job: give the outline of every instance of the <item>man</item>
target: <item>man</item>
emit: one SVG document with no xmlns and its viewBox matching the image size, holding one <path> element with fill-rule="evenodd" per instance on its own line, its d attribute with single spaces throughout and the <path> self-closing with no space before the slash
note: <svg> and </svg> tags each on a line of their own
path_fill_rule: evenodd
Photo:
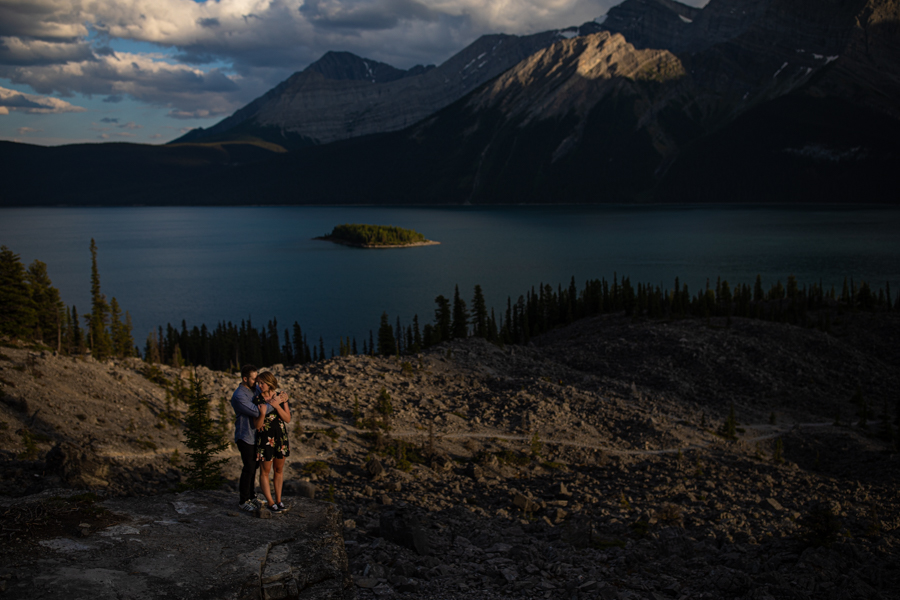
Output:
<svg viewBox="0 0 900 600">
<path fill-rule="evenodd" d="M 241 383 L 233 394 L 231 401 L 232 407 L 236 415 L 235 426 L 235 440 L 243 463 L 239 486 L 239 505 L 241 509 L 251 512 L 258 510 L 262 504 L 256 499 L 255 486 L 256 472 L 258 467 L 255 438 L 255 431 L 251 422 L 260 416 L 260 407 L 254 404 L 253 398 L 259 393 L 256 384 L 258 369 L 252 365 L 244 365 L 241 370 Z M 270 412 L 275 409 L 270 405 L 263 403 L 264 411 Z"/>
</svg>

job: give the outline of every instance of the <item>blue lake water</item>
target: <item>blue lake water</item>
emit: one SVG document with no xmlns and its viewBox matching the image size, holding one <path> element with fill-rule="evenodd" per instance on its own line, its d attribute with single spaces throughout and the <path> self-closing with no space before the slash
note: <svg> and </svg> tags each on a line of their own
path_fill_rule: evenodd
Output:
<svg viewBox="0 0 900 600">
<path fill-rule="evenodd" d="M 338 346 L 338 336 L 355 336 L 360 343 L 377 326 L 383 311 L 407 324 L 418 313 L 421 325 L 432 321 L 436 295 L 452 297 L 456 283 L 468 304 L 477 283 L 499 315 L 505 310 L 507 295 L 514 299 L 539 282 L 566 286 L 573 275 L 580 289 L 587 279 L 628 275 L 632 281 L 672 287 L 676 275 L 693 293 L 718 276 L 732 283 L 752 283 L 760 273 L 766 287 L 794 273 L 801 284 L 817 282 L 840 289 L 845 276 L 882 288 L 889 281 L 894 294 L 900 289 L 900 209 L 815 207 L 603 207 L 388 208 L 380 207 L 170 207 L 1 209 L 0 243 L 20 255 L 26 265 L 35 259 L 44 261 L 66 304 L 90 311 L 90 238 L 96 239 L 102 290 L 132 314 L 135 339 L 141 347 L 150 330 L 167 323 L 197 325 L 252 318 L 257 327 L 276 317 L 281 331 L 297 320 L 312 341 L 323 335 L 327 348 Z M 342 223 L 387 224 L 416 229 L 442 245 L 402 249 L 360 250 L 311 239 Z"/>
</svg>

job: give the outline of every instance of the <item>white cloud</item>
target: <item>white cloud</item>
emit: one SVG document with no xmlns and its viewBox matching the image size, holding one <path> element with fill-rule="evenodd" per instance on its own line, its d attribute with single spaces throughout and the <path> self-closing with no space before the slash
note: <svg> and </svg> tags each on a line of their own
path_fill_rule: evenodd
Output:
<svg viewBox="0 0 900 600">
<path fill-rule="evenodd" d="M 201 114 L 216 116 L 230 113 L 242 104 L 234 95 L 240 89 L 236 82 L 239 77 L 226 75 L 219 69 L 204 70 L 186 65 L 170 64 L 163 55 L 124 53 L 116 53 L 87 61 L 48 65 L 33 65 L 0 72 L 14 82 L 29 85 L 38 92 L 46 94 L 57 92 L 64 95 L 79 93 L 87 95 L 103 95 L 113 100 L 125 96 L 156 106 L 169 107 L 174 117 L 186 114 Z"/>
<path fill-rule="evenodd" d="M 20 135 L 25 135 L 31 133 L 39 133 L 44 131 L 42 130 L 29 127 L 21 127 L 17 129 L 17 133 Z"/>
<path fill-rule="evenodd" d="M 18 91 L 0 87 L 0 114 L 7 114 L 11 111 L 42 114 L 74 112 L 86 112 L 85 108 L 73 105 L 63 100 L 47 96 L 41 96 L 23 93 Z"/>
<path fill-rule="evenodd" d="M 39 0 L 0 0 L 0 77 L 28 85 L 40 93 L 103 95 L 109 103 L 129 97 L 151 105 L 166 107 L 174 118 L 220 117 L 233 111 L 330 50 L 345 50 L 404 68 L 420 63 L 440 63 L 480 35 L 488 33 L 528 33 L 583 23 L 600 15 L 618 0 L 316 0 Z M 148 43 L 159 46 L 161 54 L 112 52 L 117 40 Z"/>
</svg>

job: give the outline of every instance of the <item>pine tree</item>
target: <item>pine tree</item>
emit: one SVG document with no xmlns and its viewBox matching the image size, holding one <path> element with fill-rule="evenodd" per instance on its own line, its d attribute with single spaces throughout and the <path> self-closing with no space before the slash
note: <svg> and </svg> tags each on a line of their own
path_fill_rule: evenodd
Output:
<svg viewBox="0 0 900 600">
<path fill-rule="evenodd" d="M 397 347 L 393 330 L 389 322 L 388 316 L 386 312 L 382 314 L 378 337 L 378 353 L 383 356 L 391 356 L 397 353 Z"/>
<path fill-rule="evenodd" d="M 18 255 L 9 250 L 6 246 L 0 246 L 0 334 L 18 338 L 30 337 L 34 332 L 37 316 L 26 279 L 25 270 Z"/>
<path fill-rule="evenodd" d="M 447 341 L 451 338 L 451 328 L 452 320 L 450 307 L 450 303 L 443 295 L 439 295 L 434 299 L 437 306 L 435 310 L 435 333 L 436 343 Z"/>
<path fill-rule="evenodd" d="M 468 337 L 468 314 L 465 302 L 460 298 L 458 284 L 455 288 L 453 306 L 451 332 L 452 338 L 464 338 Z"/>
<path fill-rule="evenodd" d="M 62 348 L 62 334 L 65 306 L 61 300 L 58 290 L 53 287 L 48 275 L 46 264 L 36 259 L 28 268 L 27 277 L 30 294 L 36 313 L 34 335 L 34 339 L 47 343 L 53 343 L 59 352 Z"/>
<path fill-rule="evenodd" d="M 145 344 L 144 357 L 145 362 L 152 364 L 156 364 L 161 362 L 159 344 L 155 334 L 152 332 L 149 334 Z"/>
<path fill-rule="evenodd" d="M 306 355 L 309 351 L 304 348 L 302 330 L 298 322 L 295 321 L 293 325 L 293 339 L 295 363 L 298 364 L 308 362 Z"/>
<path fill-rule="evenodd" d="M 105 297 L 101 292 L 99 274 L 97 266 L 97 245 L 92 237 L 90 248 L 92 258 L 91 279 L 91 289 L 92 305 L 90 315 L 85 317 L 89 326 L 90 349 L 93 357 L 98 360 L 102 360 L 112 354 L 112 344 L 107 329 L 107 324 L 110 310 Z"/>
<path fill-rule="evenodd" d="M 134 355 L 134 342 L 131 331 L 130 315 L 126 312 L 124 322 L 122 318 L 121 310 L 115 297 L 113 297 L 110 303 L 110 327 L 112 339 L 113 353 L 118 357 L 128 357 Z"/>
<path fill-rule="evenodd" d="M 413 318 L 413 345 L 411 349 L 412 353 L 417 353 L 421 351 L 423 347 L 423 340 L 419 325 L 417 314 Z"/>
<path fill-rule="evenodd" d="M 85 344 L 84 335 L 79 325 L 79 319 L 76 306 L 73 304 L 71 312 L 71 322 L 70 337 L 71 351 L 79 354 L 83 354 L 85 349 Z"/>
<path fill-rule="evenodd" d="M 211 414 L 210 403 L 211 395 L 203 394 L 201 382 L 192 375 L 186 400 L 187 408 L 185 419 L 184 442 L 189 451 L 188 456 L 189 464 L 185 466 L 188 487 L 195 489 L 214 489 L 223 483 L 222 466 L 228 462 L 227 458 L 214 458 L 229 447 L 228 439 L 223 436 Z"/>
<path fill-rule="evenodd" d="M 475 285 L 474 292 L 474 296 L 472 301 L 473 321 L 473 335 L 477 337 L 488 338 L 488 319 L 485 299 L 480 285 Z"/>
<path fill-rule="evenodd" d="M 729 440 L 737 440 L 737 421 L 735 415 L 734 405 L 732 403 L 728 417 L 723 424 L 720 430 L 720 434 L 725 438 Z"/>
</svg>

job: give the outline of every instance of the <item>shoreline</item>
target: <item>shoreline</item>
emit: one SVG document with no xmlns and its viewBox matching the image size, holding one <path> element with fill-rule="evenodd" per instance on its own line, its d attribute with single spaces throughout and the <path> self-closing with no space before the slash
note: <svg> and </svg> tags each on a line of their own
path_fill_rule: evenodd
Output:
<svg viewBox="0 0 900 600">
<path fill-rule="evenodd" d="M 418 242 L 406 244 L 366 244 L 354 242 L 331 236 L 320 236 L 312 238 L 315 240 L 327 241 L 342 245 L 366 249 L 378 249 L 401 248 L 419 247 L 426 246 L 441 245 L 440 241 L 426 240 L 423 242 Z"/>
</svg>

